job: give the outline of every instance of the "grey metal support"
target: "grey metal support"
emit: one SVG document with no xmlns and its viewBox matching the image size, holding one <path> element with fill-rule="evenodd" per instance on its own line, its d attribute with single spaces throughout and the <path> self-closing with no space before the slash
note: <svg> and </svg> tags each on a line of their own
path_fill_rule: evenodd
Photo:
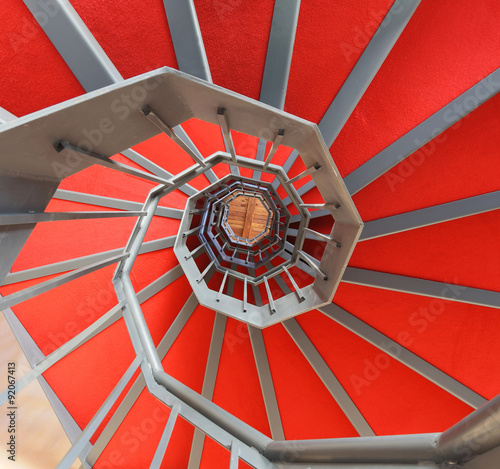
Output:
<svg viewBox="0 0 500 469">
<path fill-rule="evenodd" d="M 271 291 L 269 285 L 268 281 L 267 276 L 264 276 L 264 281 L 267 294 L 268 298 L 269 306 L 271 314 L 272 314 L 276 313 L 276 309 Z"/>
<path fill-rule="evenodd" d="M 372 221 L 365 223 L 364 229 L 359 240 L 362 241 L 422 227 L 483 213 L 494 210 L 500 209 L 500 191 L 493 192 L 451 202 L 418 210 Z"/>
<path fill-rule="evenodd" d="M 298 286 L 293 277 L 286 266 L 283 266 L 283 269 L 286 274 L 296 293 L 298 297 L 299 301 L 304 301 L 305 298 L 301 290 Z"/>
<path fill-rule="evenodd" d="M 287 181 L 287 184 L 292 184 L 305 177 L 312 174 L 317 171 L 321 169 L 321 165 L 317 164 L 314 164 L 314 165 L 307 169 L 302 172 L 296 176 Z"/>
<path fill-rule="evenodd" d="M 236 440 L 233 440 L 232 444 L 231 445 L 230 464 L 230 468 L 228 469 L 238 469 L 239 463 L 239 455 L 240 453 L 238 444 Z"/>
<path fill-rule="evenodd" d="M 41 0 L 22 0 L 37 20 L 44 31 L 83 87 L 87 93 L 123 80 L 121 75 L 88 29 L 68 0 L 53 0 L 49 2 Z"/>
<path fill-rule="evenodd" d="M 273 157 L 282 141 L 285 134 L 285 129 L 278 129 L 278 132 L 275 139 L 274 140 L 269 152 L 265 160 L 263 168 L 265 171 L 269 165 L 270 164 Z"/>
<path fill-rule="evenodd" d="M 159 129 L 163 132 L 170 138 L 184 151 L 197 163 L 202 166 L 206 166 L 202 156 L 198 151 L 193 151 L 191 147 L 184 142 L 176 132 L 175 128 L 172 128 L 161 119 L 154 111 L 150 106 L 146 106 L 142 111 L 145 116 Z"/>
<path fill-rule="evenodd" d="M 321 209 L 310 212 L 310 215 L 311 219 L 317 218 L 325 216 L 332 216 L 331 211 L 330 213 L 331 208 L 327 210 L 321 210 Z M 301 216 L 299 215 L 293 215 L 290 219 L 290 223 L 293 223 L 301 220 Z"/>
<path fill-rule="evenodd" d="M 320 122 L 319 127 L 328 147 L 331 147 L 340 132 L 390 52 L 422 0 L 396 0 L 372 38 Z"/>
<path fill-rule="evenodd" d="M 443 457 L 452 461 L 458 461 L 460 462 L 468 460 L 475 456 L 482 454 L 500 445 L 500 396 L 497 396 L 486 404 L 472 413 L 456 424 L 441 434 L 437 442 L 437 450 Z"/>
<path fill-rule="evenodd" d="M 214 323 L 203 383 L 201 395 L 211 401 L 213 398 L 220 359 L 224 338 L 227 320 L 226 316 L 216 312 Z M 200 467 L 202 454 L 205 440 L 205 435 L 197 429 L 195 429 L 189 458 L 188 469 L 196 469 Z M 228 283 L 227 293 L 230 297 L 233 294 L 234 286 L 234 279 L 230 279 Z M 224 283 L 226 278 L 226 274 L 224 277 Z"/>
<path fill-rule="evenodd" d="M 293 150 L 289 155 L 286 160 L 282 166 L 284 172 L 288 174 L 293 165 L 296 161 L 299 156 L 299 154 L 297 150 Z M 277 178 L 272 182 L 272 186 L 275 190 L 276 189 L 280 186 L 280 182 Z"/>
<path fill-rule="evenodd" d="M 308 228 L 307 228 L 303 231 L 306 231 L 306 238 L 312 239 L 316 239 L 321 241 L 329 243 L 331 242 L 333 243 L 339 248 L 341 247 L 341 243 L 338 242 L 333 239 L 329 236 L 322 233 L 320 233 Z"/>
<path fill-rule="evenodd" d="M 223 344 L 227 318 L 224 314 L 216 313 L 215 318 L 205 372 L 201 395 L 211 401 L 213 398 L 220 359 Z M 205 435 L 195 428 L 189 460 L 188 469 L 196 469 L 200 467 L 203 448 L 205 439 Z M 232 290 L 231 285 L 229 286 Z"/>
<path fill-rule="evenodd" d="M 304 208 L 322 210 L 327 211 L 332 210 L 336 210 L 340 208 L 340 204 L 300 204 L 300 207 Z M 312 216 L 314 212 L 310 214 Z"/>
<path fill-rule="evenodd" d="M 31 213 L 26 214 L 24 213 L 0 214 L 0 225 L 12 225 L 32 223 L 86 219 L 109 218 L 132 217 L 140 217 L 145 215 L 145 212 L 139 211 L 107 212 L 103 211 L 98 211 L 94 212 L 53 212 Z"/>
<path fill-rule="evenodd" d="M 390 467 L 385 464 L 414 463 L 421 461 L 442 462 L 443 458 L 438 453 L 435 446 L 439 433 L 388 436 L 349 438 L 343 438 L 316 440 L 305 440 L 275 441 L 268 444 L 263 454 L 272 461 L 286 461 L 296 463 L 347 463 L 356 464 L 353 469 L 361 463 L 384 464 L 383 468 Z"/>
<path fill-rule="evenodd" d="M 196 12 L 193 0 L 163 0 L 164 5 L 178 65 L 180 70 L 207 81 L 211 83 L 212 79 Z"/>
<path fill-rule="evenodd" d="M 225 108 L 219 107 L 217 110 L 217 115 L 219 123 L 222 133 L 226 149 L 230 154 L 233 162 L 237 162 L 237 157 L 232 138 L 231 133 L 227 112 Z"/>
<path fill-rule="evenodd" d="M 309 255 L 303 251 L 299 251 L 299 254 L 302 259 L 315 271 L 318 276 L 324 280 L 327 280 L 328 278 L 325 273 L 320 270 L 317 260 L 313 258 Z"/>
<path fill-rule="evenodd" d="M 500 308 L 500 292 L 485 290 L 457 285 L 386 273 L 355 268 L 348 266 L 341 281 L 349 283 L 419 295 L 466 303 L 495 308 Z"/>
<path fill-rule="evenodd" d="M 40 278 L 46 276 L 69 271 L 83 267 L 93 263 L 102 261 L 113 256 L 121 254 L 124 248 L 119 248 L 112 250 L 103 252 L 46 265 L 8 274 L 5 278 L 3 285 L 8 285 L 18 282 Z M 175 240 L 175 236 L 169 237 L 143 243 L 139 253 L 147 253 L 168 248 L 173 246 Z"/>
<path fill-rule="evenodd" d="M 228 274 L 228 270 L 226 270 L 224 274 L 223 280 L 220 287 L 217 297 L 217 301 L 220 301 L 220 299 L 223 294 L 224 289 Z"/>
<path fill-rule="evenodd" d="M 419 149 L 481 105 L 494 96 L 500 91 L 500 68 L 499 68 L 445 106 L 355 170 L 343 179 L 350 193 L 354 194 L 389 170 L 394 166 Z"/>
<path fill-rule="evenodd" d="M 96 413 L 78 439 L 68 451 L 57 466 L 56 469 L 70 469 L 74 461 L 82 450 L 89 439 L 94 433 L 102 422 L 134 374 L 143 359 L 143 356 L 139 355 L 134 360 L 108 397 Z"/>
<path fill-rule="evenodd" d="M 200 151 L 196 146 L 182 126 L 178 125 L 172 129 L 180 140 L 182 141 L 184 145 L 191 149 L 191 151 L 197 155 L 199 160 L 203 160 L 204 158 Z M 212 168 L 208 168 L 204 173 L 210 184 L 216 183 L 219 180 L 217 176 L 214 172 Z M 186 184 L 184 184 L 178 188 L 181 190 L 185 186 L 190 187 Z"/>
<path fill-rule="evenodd" d="M 80 277 L 100 269 L 121 261 L 129 256 L 128 254 L 122 254 L 108 258 L 103 261 L 97 262 L 60 276 L 32 286 L 11 294 L 0 299 L 0 310 L 11 307 L 17 304 L 27 300 Z"/>
<path fill-rule="evenodd" d="M 248 292 L 248 286 L 247 281 L 248 283 L 247 277 L 244 278 L 243 301 L 243 311 L 245 314 L 248 310 L 248 302 L 247 298 Z"/>
<path fill-rule="evenodd" d="M 160 166 L 152 162 L 134 150 L 128 149 L 121 152 L 121 153 L 128 158 L 148 171 L 149 171 L 157 176 L 167 180 L 171 179 L 173 175 Z M 188 184 L 184 184 L 177 189 L 188 196 L 195 195 L 198 191 Z M 181 129 L 180 125 L 176 129 Z"/>
<path fill-rule="evenodd" d="M 293 51 L 300 6 L 300 0 L 276 0 L 274 9 L 263 77 L 260 96 L 260 101 L 279 109 L 284 109 L 289 74 Z"/>
<path fill-rule="evenodd" d="M 262 331 L 252 326 L 248 325 L 248 330 L 253 352 L 258 374 L 266 411 L 272 436 L 274 440 L 285 440 L 284 432 L 274 386 L 265 346 L 263 338 Z"/>
<path fill-rule="evenodd" d="M 261 138 L 258 142 L 256 156 L 256 160 L 260 161 L 264 161 L 266 148 L 267 146 L 267 140 L 265 140 Z M 254 180 L 259 181 L 261 177 L 261 172 L 257 170 L 253 170 L 252 177 Z"/>
<path fill-rule="evenodd" d="M 179 413 L 180 408 L 180 404 L 176 403 L 171 410 L 166 424 L 159 443 L 156 450 L 152 461 L 149 469 L 160 469 L 161 464 L 173 430 L 176 421 Z"/>
<path fill-rule="evenodd" d="M 142 211 L 143 206 L 141 203 L 90 194 L 89 194 L 59 189 L 54 193 L 54 198 L 71 201 L 121 210 L 138 211 Z M 181 219 L 183 212 L 182 210 L 165 207 L 157 207 L 155 215 L 171 218 Z"/>
<path fill-rule="evenodd" d="M 470 406 L 474 408 L 478 408 L 487 402 L 485 398 L 475 392 L 450 376 L 424 360 L 401 345 L 362 321 L 333 303 L 318 309 L 324 314 L 331 319 L 341 325 L 395 359 L 456 397 Z"/>
<path fill-rule="evenodd" d="M 215 262 L 216 261 L 212 260 L 201 274 L 196 280 L 197 284 L 198 283 L 202 282 L 205 277 L 206 277 L 208 273 L 212 268 L 214 266 Z"/>
<path fill-rule="evenodd" d="M 310 180 L 297 189 L 297 193 L 300 197 L 301 196 L 308 192 L 317 186 L 316 185 L 314 181 L 315 180 Z M 287 198 L 283 200 L 283 202 L 286 206 L 292 203 L 292 201 L 289 196 Z"/>
<path fill-rule="evenodd" d="M 140 179 L 147 180 L 156 184 L 162 184 L 168 186 L 172 185 L 171 181 L 163 179 L 151 174 L 131 167 L 94 152 L 88 151 L 71 144 L 65 141 L 60 141 L 54 146 L 56 151 L 62 155 L 62 156 L 71 157 L 82 163 L 96 164 L 127 174 L 136 177 Z"/>
<path fill-rule="evenodd" d="M 279 109 L 284 108 L 290 68 L 294 46 L 296 30 L 300 6 L 300 0 L 276 0 L 274 8 L 265 64 L 260 96 L 260 101 Z M 258 145 L 256 159 L 263 161 L 264 157 L 266 145 L 266 140 L 261 138 Z M 260 172 L 254 170 L 253 177 L 258 180 L 260 179 Z"/>
<path fill-rule="evenodd" d="M 282 323 L 285 328 L 326 387 L 347 417 L 360 436 L 375 436 L 374 432 L 343 387 L 326 363 L 309 338 L 296 320 L 292 318 Z"/>
</svg>

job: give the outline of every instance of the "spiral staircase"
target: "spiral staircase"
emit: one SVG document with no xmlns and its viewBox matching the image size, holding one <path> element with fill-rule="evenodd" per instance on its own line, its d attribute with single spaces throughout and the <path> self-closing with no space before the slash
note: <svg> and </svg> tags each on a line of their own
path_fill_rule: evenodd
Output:
<svg viewBox="0 0 500 469">
<path fill-rule="evenodd" d="M 14 0 L 2 5 L 4 72 L 1 79 L 0 308 L 32 368 L 17 378 L 16 397 L 38 380 L 71 443 L 56 468 L 335 468 L 340 469 L 497 468 L 500 455 L 500 381 L 498 327 L 500 253 L 497 232 L 500 209 L 500 70 L 500 6 L 494 0 L 473 1 L 388 0 L 317 2 L 310 0 L 164 0 L 99 2 L 78 0 Z M 6 412 L 12 395 L 5 388 L 0 404 Z"/>
</svg>

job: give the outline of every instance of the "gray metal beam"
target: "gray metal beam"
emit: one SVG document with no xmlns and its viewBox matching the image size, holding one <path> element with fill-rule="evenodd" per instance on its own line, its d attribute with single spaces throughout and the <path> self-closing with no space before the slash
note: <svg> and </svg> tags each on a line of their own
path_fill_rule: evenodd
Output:
<svg viewBox="0 0 500 469">
<path fill-rule="evenodd" d="M 472 407 L 477 408 L 486 403 L 486 399 L 450 376 L 421 358 L 401 345 L 341 308 L 333 303 L 318 310 L 331 319 L 336 322 L 411 369 Z"/>
<path fill-rule="evenodd" d="M 151 106 L 147 106 L 142 109 L 142 113 L 160 130 L 163 132 L 173 141 L 198 164 L 204 167 L 206 166 L 203 156 L 199 150 L 192 141 L 190 137 L 180 125 L 172 128 L 157 115 Z M 205 175 L 211 184 L 219 180 L 211 168 L 206 168 Z"/>
<path fill-rule="evenodd" d="M 310 213 L 311 220 L 312 219 L 317 218 L 325 216 L 332 216 L 331 212 L 328 210 L 316 210 L 308 212 Z M 292 215 L 290 219 L 290 223 L 299 222 L 300 222 L 301 218 L 301 215 Z"/>
<path fill-rule="evenodd" d="M 218 370 L 225 332 L 227 317 L 219 313 L 216 313 L 212 334 L 209 352 L 205 372 L 201 395 L 207 399 L 212 400 L 215 387 Z M 196 469 L 200 467 L 205 439 L 205 435 L 199 430 L 195 428 L 188 465 L 188 469 Z M 232 296 L 234 288 L 234 278 L 230 278 L 227 287 L 227 295 Z M 236 268 L 233 263 L 232 268 Z"/>
<path fill-rule="evenodd" d="M 152 162 L 134 150 L 128 149 L 120 152 L 125 156 L 148 171 L 156 175 L 165 179 L 169 179 L 173 177 L 172 173 L 168 172 L 163 168 L 155 163 Z M 189 185 L 185 184 L 178 188 L 178 190 L 189 196 L 195 195 L 198 191 Z M 181 128 L 180 126 L 176 127 L 177 130 Z"/>
<path fill-rule="evenodd" d="M 272 437 L 275 440 L 285 440 L 284 432 L 272 377 L 269 364 L 264 341 L 261 330 L 249 325 L 248 330 L 260 383 Z"/>
<path fill-rule="evenodd" d="M 53 212 L 31 213 L 20 213 L 0 214 L 0 225 L 13 225 L 31 223 L 85 219 L 108 218 L 133 217 L 144 216 L 147 212 L 137 211 L 107 212 L 102 211 L 98 211 L 94 212 Z"/>
<path fill-rule="evenodd" d="M 67 160 L 72 158 L 79 163 L 87 164 L 90 165 L 95 164 L 144 180 L 158 184 L 169 186 L 174 185 L 171 181 L 163 179 L 146 171 L 139 170 L 95 152 L 86 150 L 65 141 L 59 141 L 54 147 L 57 152 L 62 156 L 65 156 Z"/>
<path fill-rule="evenodd" d="M 240 451 L 238 443 L 234 440 L 231 445 L 230 453 L 230 468 L 228 469 L 238 469 L 239 463 L 239 457 Z"/>
<path fill-rule="evenodd" d="M 379 177 L 456 123 L 500 91 L 500 68 L 499 68 L 445 106 L 355 170 L 343 179 L 350 193 L 354 194 Z"/>
<path fill-rule="evenodd" d="M 226 328 L 227 316 L 220 313 L 216 313 L 211 340 L 201 395 L 207 399 L 212 400 L 215 387 L 221 353 L 224 340 L 225 328 Z M 195 429 L 189 458 L 188 469 L 196 469 L 200 467 L 205 437 L 203 433 L 197 429 Z"/>
<path fill-rule="evenodd" d="M 395 291 L 447 300 L 460 302 L 495 308 L 500 308 L 500 293 L 498 292 L 433 281 L 369 270 L 347 267 L 342 278 L 343 282 Z"/>
<path fill-rule="evenodd" d="M 371 239 L 418 228 L 478 214 L 494 210 L 500 209 L 500 191 L 496 191 L 490 193 L 459 200 L 393 216 L 372 221 L 365 223 L 364 229 L 360 237 L 359 241 Z"/>
<path fill-rule="evenodd" d="M 366 437 L 376 435 L 352 400 L 315 347 L 309 338 L 294 318 L 286 320 L 282 323 L 285 328 L 310 364 L 349 420 L 360 436 Z"/>
<path fill-rule="evenodd" d="M 260 101 L 279 109 L 284 108 L 290 68 L 295 40 L 295 36 L 301 0 L 276 0 L 275 3 L 268 45 L 265 65 L 261 88 Z"/>
<path fill-rule="evenodd" d="M 62 0 L 53 0 L 49 2 L 41 0 L 23 0 L 26 5 L 69 67 L 86 92 L 95 90 L 123 80 L 121 75 L 95 39 L 85 24 L 68 1 Z"/>
<path fill-rule="evenodd" d="M 130 255 L 127 253 L 111 257 L 105 260 L 91 264 L 71 272 L 59 276 L 24 289 L 6 296 L 0 299 L 0 310 L 8 308 L 55 288 L 75 279 L 105 267 L 121 261 Z"/>
<path fill-rule="evenodd" d="M 139 396 L 146 387 L 146 383 L 142 373 L 136 380 L 101 433 L 87 457 L 87 461 L 91 465 L 95 464 L 97 460 L 128 413 Z M 198 304 L 197 299 L 193 293 L 189 298 L 171 325 L 163 338 L 157 348 L 158 354 L 161 360 L 164 358 L 191 316 Z"/>
<path fill-rule="evenodd" d="M 372 38 L 333 101 L 319 124 L 320 129 L 327 146 L 331 147 L 340 132 L 390 52 L 422 0 L 407 0 L 403 2 L 396 0 Z"/>
<path fill-rule="evenodd" d="M 175 424 L 180 410 L 180 406 L 177 402 L 177 404 L 173 406 L 171 410 L 161 438 L 157 448 L 150 466 L 150 469 L 160 469 L 161 464 L 173 430 Z"/>
<path fill-rule="evenodd" d="M 204 158 L 200 151 L 196 146 L 182 126 L 179 125 L 173 128 L 173 129 L 181 141 L 193 152 L 198 155 L 199 158 L 202 159 Z M 212 168 L 209 168 L 204 174 L 208 180 L 211 185 L 219 180 Z M 189 185 L 185 184 L 178 189 L 180 190 Z"/>
<path fill-rule="evenodd" d="M 212 81 L 211 75 L 201 33 L 193 0 L 163 0 L 170 32 L 173 43 L 179 70 L 210 82 Z"/>
<path fill-rule="evenodd" d="M 54 193 L 54 198 L 93 205 L 122 210 L 134 211 L 142 210 L 143 204 L 139 202 L 134 202 L 119 199 L 89 194 L 59 189 Z M 156 210 L 155 215 L 170 218 L 174 218 L 178 219 L 182 218 L 183 210 L 159 206 Z"/>
<path fill-rule="evenodd" d="M 370 437 L 326 439 L 318 440 L 302 440 L 274 441 L 268 444 L 263 454 L 272 461 L 281 462 L 285 461 L 291 463 L 350 463 L 355 464 L 364 463 L 379 464 L 384 463 L 391 464 L 427 462 L 441 462 L 444 458 L 437 452 L 435 444 L 440 433 L 420 434 Z M 384 464 L 384 468 L 392 467 Z"/>
<path fill-rule="evenodd" d="M 123 248 L 116 249 L 81 257 L 29 269 L 8 274 L 5 278 L 3 285 L 7 285 L 23 281 L 39 278 L 80 268 L 95 262 L 99 262 L 113 256 L 123 253 Z M 170 237 L 162 238 L 157 240 L 145 242 L 141 247 L 139 253 L 147 253 L 172 247 L 175 241 L 175 235 Z"/>
</svg>

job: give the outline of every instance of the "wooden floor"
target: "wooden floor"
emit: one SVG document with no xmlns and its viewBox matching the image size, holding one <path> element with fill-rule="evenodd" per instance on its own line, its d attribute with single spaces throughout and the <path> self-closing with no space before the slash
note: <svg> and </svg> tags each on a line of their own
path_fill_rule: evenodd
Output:
<svg viewBox="0 0 500 469">
<path fill-rule="evenodd" d="M 252 239 L 266 230 L 266 224 L 268 217 L 268 212 L 259 198 L 241 195 L 232 200 L 229 204 L 229 211 L 227 221 L 233 232 L 237 236 L 248 239 Z"/>
</svg>

